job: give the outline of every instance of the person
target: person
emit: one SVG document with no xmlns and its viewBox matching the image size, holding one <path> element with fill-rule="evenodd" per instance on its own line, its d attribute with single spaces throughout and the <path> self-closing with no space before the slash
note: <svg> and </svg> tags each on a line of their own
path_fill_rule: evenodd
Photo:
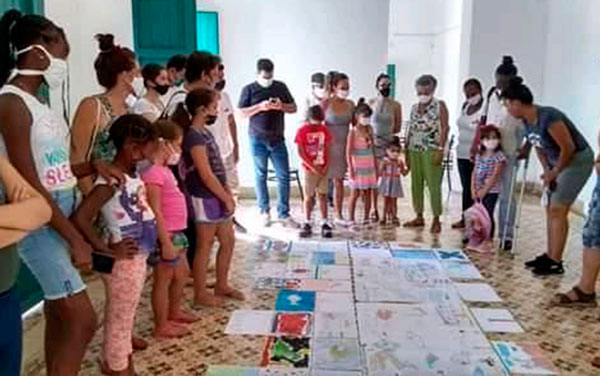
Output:
<svg viewBox="0 0 600 376">
<path fill-rule="evenodd" d="M 398 136 L 394 136 L 391 142 L 387 144 L 386 153 L 386 157 L 383 158 L 379 166 L 380 175 L 378 185 L 379 192 L 384 198 L 384 206 L 383 215 L 380 224 L 385 225 L 391 223 L 395 226 L 400 226 L 400 221 L 398 217 L 397 199 L 404 197 L 401 179 L 401 176 L 406 176 L 408 172 L 405 165 L 400 156 L 402 150 L 400 140 Z"/>
<path fill-rule="evenodd" d="M 209 88 L 200 88 L 188 93 L 185 104 L 193 117 L 191 127 L 186 131 L 183 142 L 182 170 L 186 188 L 191 198 L 196 223 L 197 245 L 193 268 L 194 277 L 195 305 L 214 306 L 223 306 L 222 297 L 244 300 L 244 294 L 230 286 L 228 278 L 235 242 L 235 235 L 231 219 L 235 211 L 235 200 L 226 183 L 226 174 L 216 141 L 207 128 L 215 123 L 218 112 L 219 93 Z M 216 269 L 216 282 L 213 295 L 207 291 L 206 278 L 208 264 L 215 238 L 219 241 Z"/>
<path fill-rule="evenodd" d="M 19 376 L 21 371 L 22 341 L 22 328 L 20 302 L 16 287 L 16 282 L 19 271 L 20 262 L 16 243 L 25 237 L 28 233 L 37 229 L 49 222 L 52 214 L 51 208 L 41 194 L 34 190 L 20 174 L 10 164 L 6 158 L 0 157 L 0 331 L 2 335 L 0 342 L 0 363 L 3 369 L 2 374 L 9 376 Z"/>
<path fill-rule="evenodd" d="M 354 116 L 354 123 L 356 124 L 350 131 L 348 135 L 347 148 L 347 160 L 350 178 L 350 185 L 352 189 L 352 193 L 349 205 L 349 219 L 353 224 L 355 220 L 355 211 L 358 198 L 362 196 L 364 207 L 364 216 L 363 225 L 368 225 L 370 221 L 370 212 L 372 200 L 372 193 L 377 187 L 378 174 L 375 153 L 374 131 L 370 124 L 373 111 L 362 97 L 357 104 Z"/>
<path fill-rule="evenodd" d="M 304 177 L 305 196 L 304 201 L 305 222 L 300 232 L 300 237 L 309 237 L 312 233 L 311 221 L 315 198 L 315 194 L 317 195 L 321 217 L 321 236 L 325 238 L 332 238 L 332 228 L 328 221 L 327 193 L 328 183 L 327 173 L 329 149 L 331 145 L 331 136 L 327 127 L 323 124 L 324 120 L 324 114 L 322 108 L 318 105 L 312 105 L 308 111 L 308 122 L 298 129 L 295 140 L 298 148 L 298 154 L 301 158 Z"/>
<path fill-rule="evenodd" d="M 379 164 L 385 158 L 387 147 L 393 139 L 394 135 L 399 134 L 401 130 L 402 118 L 402 109 L 400 103 L 396 101 L 391 97 L 392 91 L 392 83 L 389 75 L 382 73 L 377 77 L 375 86 L 378 92 L 377 96 L 369 100 L 368 104 L 374 109 L 373 114 L 372 122 L 375 134 L 375 146 L 376 156 Z M 378 200 L 378 190 L 373 190 L 373 221 L 379 221 Z"/>
<path fill-rule="evenodd" d="M 452 225 L 453 229 L 465 229 L 464 212 L 473 205 L 473 201 L 471 193 L 471 183 L 474 165 L 474 160 L 471 156 L 471 147 L 482 116 L 483 106 L 482 86 L 479 80 L 475 78 L 469 78 L 463 85 L 463 92 L 465 96 L 465 101 L 462 106 L 461 114 L 457 120 L 458 136 L 458 143 L 456 151 L 458 168 L 462 187 L 462 210 L 461 219 Z"/>
<path fill-rule="evenodd" d="M 326 91 L 325 86 L 325 74 L 321 72 L 317 72 L 311 75 L 310 87 L 311 87 L 310 93 L 304 102 L 304 107 L 302 112 L 305 121 L 309 121 L 309 110 L 312 106 L 316 105 L 320 105 L 323 100 L 325 96 Z"/>
<path fill-rule="evenodd" d="M 593 153 L 588 143 L 572 121 L 563 113 L 556 108 L 535 104 L 532 93 L 519 76 L 511 79 L 507 88 L 502 94 L 510 114 L 523 120 L 527 134 L 526 150 L 535 145 L 538 157 L 543 169 L 542 179 L 545 187 L 544 194 L 546 200 L 547 230 L 547 252 L 525 263 L 526 267 L 532 268 L 534 274 L 540 275 L 559 274 L 564 273 L 562 258 L 569 230 L 568 214 L 570 209 L 592 172 L 594 163 Z"/>
<path fill-rule="evenodd" d="M 268 187 L 267 189 L 268 161 L 270 159 L 275 169 L 277 181 L 277 209 L 280 222 L 286 227 L 297 228 L 297 224 L 290 215 L 289 210 L 290 181 L 289 176 L 289 158 L 284 136 L 284 120 L 285 114 L 293 114 L 298 110 L 294 100 L 285 83 L 274 79 L 274 64 L 270 59 L 258 59 L 257 66 L 257 77 L 256 81 L 244 87 L 241 93 L 238 106 L 243 116 L 250 119 L 249 125 L 250 145 L 255 167 L 255 189 L 261 216 L 264 226 L 270 226 L 271 222 Z"/>
<path fill-rule="evenodd" d="M 160 120 L 154 124 L 156 135 L 160 141 L 160 146 L 152 158 L 153 166 L 141 175 L 146 187 L 149 204 L 156 217 L 160 248 L 157 260 L 153 260 L 154 268 L 153 278 L 152 301 L 155 325 L 154 336 L 160 338 L 169 338 L 178 337 L 189 334 L 190 330 L 182 324 L 189 324 L 197 321 L 196 317 L 181 308 L 184 287 L 190 272 L 186 255 L 189 244 L 184 232 L 187 226 L 188 214 L 185 196 L 179 189 L 174 175 L 168 166 L 178 165 L 181 155 L 181 147 L 183 132 L 180 127 L 168 120 Z"/>
<path fill-rule="evenodd" d="M 143 67 L 141 72 L 146 90 L 145 95 L 136 102 L 133 108 L 133 113 L 141 115 L 145 117 L 152 122 L 157 121 L 164 111 L 164 107 L 163 96 L 166 95 L 170 87 L 168 81 L 167 70 L 162 66 L 158 64 L 148 64 Z"/>
<path fill-rule="evenodd" d="M 344 178 L 348 170 L 346 150 L 350 125 L 353 121 L 354 103 L 348 99 L 350 87 L 349 77 L 346 74 L 337 72 L 330 72 L 329 76 L 327 92 L 325 99 L 322 103 L 325 113 L 325 122 L 329 129 L 332 136 L 332 143 L 329 155 L 329 165 L 328 170 L 329 178 L 333 183 L 335 195 L 334 200 L 335 219 L 334 224 L 340 226 L 345 226 L 348 224 L 344 219 L 343 212 L 344 190 Z"/>
<path fill-rule="evenodd" d="M 416 80 L 416 87 L 419 103 L 413 105 L 409 120 L 409 130 L 407 136 L 407 164 L 411 174 L 413 208 L 416 213 L 416 218 L 403 224 L 407 227 L 423 227 L 425 223 L 423 215 L 424 205 L 424 190 L 426 185 L 429 193 L 433 217 L 430 232 L 434 234 L 441 232 L 441 223 L 439 218 L 442 212 L 441 194 L 442 174 L 442 168 L 441 164 L 449 130 L 448 123 L 448 111 L 444 102 L 434 97 L 437 81 L 432 75 L 423 75 Z"/>
<path fill-rule="evenodd" d="M 113 34 L 97 34 L 96 38 L 98 42 L 100 51 L 94 63 L 97 81 L 104 89 L 103 93 L 84 98 L 79 104 L 74 116 L 71 131 L 71 163 L 75 164 L 94 161 L 111 162 L 116 154 L 115 148 L 109 140 L 109 131 L 115 119 L 129 112 L 126 101 L 129 96 L 134 93 L 135 81 L 142 80 L 139 75 L 139 71 L 134 53 L 128 48 L 115 45 Z M 93 188 L 93 176 L 78 180 L 78 184 L 81 192 L 86 196 Z"/>
<path fill-rule="evenodd" d="M 476 158 L 470 186 L 472 197 L 483 204 L 487 211 L 491 221 L 491 229 L 489 237 L 482 246 L 486 251 L 492 249 L 495 230 L 494 212 L 495 208 L 501 188 L 501 172 L 506 159 L 502 151 L 501 142 L 501 134 L 498 128 L 494 126 L 486 126 L 481 129 L 480 135 L 481 139 L 480 150 Z"/>
<path fill-rule="evenodd" d="M 500 194 L 498 215 L 499 223 L 499 238 L 504 240 L 499 248 L 509 252 L 512 248 L 516 214 L 516 198 L 512 182 L 515 177 L 516 169 L 524 136 L 522 121 L 509 113 L 501 100 L 501 96 L 511 78 L 517 76 L 518 70 L 511 56 L 504 56 L 501 63 L 497 68 L 495 74 L 496 85 L 488 92 L 486 104 L 482 109 L 481 125 L 494 125 L 499 128 L 502 135 L 502 148 L 507 159 L 502 171 L 502 189 Z M 479 145 L 479 127 L 472 144 L 472 156 L 476 155 Z"/>
<path fill-rule="evenodd" d="M 234 114 L 234 108 L 228 93 L 224 91 L 226 84 L 224 64 L 218 64 L 218 80 L 215 84 L 215 88 L 220 92 L 219 111 L 217 119 L 214 125 L 208 128 L 213 135 L 218 146 L 222 157 L 227 177 L 227 184 L 231 191 L 237 204 L 239 200 L 239 177 L 238 173 L 239 153 L 239 147 L 237 133 L 237 126 Z M 247 229 L 238 222 L 234 216 L 233 221 L 235 229 L 241 233 L 247 233 Z"/>
<path fill-rule="evenodd" d="M 99 262 L 95 263 L 95 269 L 102 274 L 102 278 L 105 288 L 105 297 L 104 330 L 101 367 L 104 374 L 130 376 L 135 375 L 132 354 L 132 333 L 135 315 L 146 277 L 146 264 L 148 255 L 152 252 L 156 244 L 156 222 L 154 214 L 148 203 L 145 186 L 136 170 L 137 164 L 143 160 L 151 158 L 156 148 L 156 136 L 151 123 L 142 116 L 130 114 L 119 117 L 110 129 L 109 138 L 117 151 L 113 164 L 115 168 L 120 168 L 125 176 L 125 182 L 119 186 L 115 181 L 99 177 L 95 182 L 94 188 L 85 198 L 73 216 L 73 220 L 93 247 L 96 260 L 104 259 L 103 265 L 110 264 L 107 268 L 101 267 Z M 94 225 L 94 220 L 99 214 L 106 225 L 102 235 L 98 235 Z"/>
<path fill-rule="evenodd" d="M 163 97 L 164 104 L 166 105 L 169 99 L 176 91 L 180 90 L 185 80 L 185 69 L 188 56 L 181 54 L 174 55 L 168 60 L 166 68 L 167 68 L 167 72 L 168 82 L 170 87 L 168 92 Z"/>
</svg>

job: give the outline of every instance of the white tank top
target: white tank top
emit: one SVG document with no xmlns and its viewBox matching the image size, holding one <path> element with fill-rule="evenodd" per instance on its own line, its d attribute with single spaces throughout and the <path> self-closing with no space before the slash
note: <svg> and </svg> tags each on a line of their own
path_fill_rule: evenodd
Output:
<svg viewBox="0 0 600 376">
<path fill-rule="evenodd" d="M 19 96 L 27 108 L 32 119 L 31 128 L 31 150 L 39 179 L 46 190 L 50 192 L 60 190 L 71 189 L 76 186 L 77 180 L 71 170 L 70 157 L 70 130 L 62 117 L 56 114 L 46 105 L 30 94 L 13 85 L 4 85 L 0 90 L 0 95 L 7 94 Z M 4 138 L 0 134 L 0 155 L 8 157 Z"/>
</svg>

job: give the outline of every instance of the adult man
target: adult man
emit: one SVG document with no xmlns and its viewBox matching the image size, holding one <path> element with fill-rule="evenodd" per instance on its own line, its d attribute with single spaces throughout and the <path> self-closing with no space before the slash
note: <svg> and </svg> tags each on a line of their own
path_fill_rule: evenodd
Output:
<svg viewBox="0 0 600 376">
<path fill-rule="evenodd" d="M 259 59 L 257 65 L 257 77 L 256 81 L 244 87 L 241 94 L 238 106 L 245 117 L 250 118 L 249 128 L 250 144 L 255 166 L 255 189 L 262 218 L 265 226 L 270 226 L 271 221 L 267 183 L 268 163 L 269 158 L 274 166 L 278 183 L 277 187 L 278 217 L 283 225 L 297 228 L 298 224 L 289 216 L 289 196 L 290 192 L 289 177 L 289 164 L 288 153 L 284 137 L 284 117 L 286 113 L 295 113 L 297 109 L 294 99 L 284 83 L 273 79 L 274 65 L 270 59 Z"/>
<path fill-rule="evenodd" d="M 178 54 L 171 57 L 167 63 L 167 67 L 168 79 L 170 87 L 166 94 L 162 96 L 162 100 L 165 105 L 167 105 L 169 101 L 175 93 L 181 89 L 185 79 L 185 68 L 188 57 L 186 55 Z"/>
<path fill-rule="evenodd" d="M 324 73 L 318 72 L 311 75 L 311 91 L 309 95 L 305 100 L 304 106 L 302 114 L 305 120 L 307 119 L 307 115 L 309 108 L 315 105 L 320 105 L 325 95 L 325 77 Z"/>
</svg>

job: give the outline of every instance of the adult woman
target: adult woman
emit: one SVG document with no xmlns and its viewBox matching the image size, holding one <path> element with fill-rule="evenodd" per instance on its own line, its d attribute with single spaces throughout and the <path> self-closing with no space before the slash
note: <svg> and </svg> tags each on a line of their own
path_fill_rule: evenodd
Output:
<svg viewBox="0 0 600 376">
<path fill-rule="evenodd" d="M 91 248 L 80 233 L 68 219 L 75 205 L 77 177 L 94 172 L 90 164 L 69 165 L 69 129 L 65 121 L 35 96 L 44 81 L 51 88 L 60 88 L 66 78 L 69 47 L 63 30 L 44 17 L 35 15 L 23 15 L 14 10 L 6 13 L 0 21 L 1 50 L 0 61 L 0 84 L 5 84 L 0 91 L 0 155 L 7 155 L 14 166 L 33 188 L 42 194 L 52 208 L 52 218 L 49 225 L 33 232 L 20 243 L 19 249 L 21 258 L 28 266 L 42 287 L 45 300 L 44 309 L 46 326 L 45 341 L 46 368 L 48 375 L 78 375 L 85 350 L 94 333 L 96 326 L 96 315 L 85 290 L 85 286 L 75 266 L 88 270 L 91 265 Z"/>
<path fill-rule="evenodd" d="M 480 123 L 483 106 L 482 87 L 480 81 L 474 78 L 466 80 L 463 86 L 465 101 L 463 104 L 461 114 L 457 121 L 457 125 L 459 133 L 457 149 L 457 161 L 462 188 L 462 211 L 467 210 L 473 203 L 471 192 L 471 179 L 474 166 L 473 159 L 470 153 L 471 148 L 476 131 Z M 451 226 L 455 229 L 461 229 L 465 227 L 463 215 L 460 220 Z"/>
<path fill-rule="evenodd" d="M 377 78 L 375 86 L 379 94 L 368 103 L 373 110 L 371 122 L 374 129 L 375 141 L 375 151 L 378 162 L 382 161 L 386 154 L 386 150 L 395 135 L 399 133 L 401 129 L 402 119 L 402 111 L 400 103 L 391 98 L 391 81 L 389 75 L 381 73 Z M 377 200 L 378 202 L 378 190 L 373 190 L 373 204 L 374 210 L 373 219 L 377 221 L 379 218 Z"/>
<path fill-rule="evenodd" d="M 520 77 L 514 77 L 510 82 L 507 89 L 502 94 L 510 114 L 523 119 L 527 133 L 528 147 L 535 146 L 539 159 L 544 171 L 542 178 L 545 189 L 544 194 L 548 203 L 546 208 L 547 220 L 547 239 L 548 247 L 547 252 L 526 263 L 527 267 L 533 268 L 533 272 L 538 275 L 559 274 L 565 273 L 562 263 L 562 257 L 569 229 L 568 216 L 570 208 L 588 179 L 592 171 L 594 163 L 593 153 L 587 142 L 570 119 L 565 114 L 554 108 L 534 104 L 532 94 L 528 87 L 524 85 Z"/>
<path fill-rule="evenodd" d="M 133 108 L 133 112 L 143 116 L 152 122 L 157 120 L 165 110 L 165 106 L 163 102 L 163 97 L 169 90 L 170 86 L 169 86 L 167 70 L 163 66 L 156 64 L 146 64 L 141 71 L 146 90 L 146 94 L 136 102 Z"/>
<path fill-rule="evenodd" d="M 416 87 L 419 103 L 413 105 L 409 121 L 409 129 L 407 137 L 407 166 L 411 172 L 413 207 L 416 213 L 416 218 L 404 224 L 405 227 L 423 227 L 425 223 L 423 215 L 424 205 L 424 190 L 426 185 L 429 192 L 431 205 L 433 213 L 433 220 L 430 232 L 435 234 L 441 232 L 441 224 L 439 218 L 442 212 L 441 193 L 442 168 L 441 163 L 449 129 L 448 124 L 448 111 L 444 102 L 434 97 L 437 81 L 432 75 L 424 75 L 416 80 Z"/>
<path fill-rule="evenodd" d="M 134 53 L 127 48 L 114 45 L 114 36 L 110 34 L 99 34 L 95 36 L 99 43 L 100 52 L 94 63 L 98 83 L 106 89 L 102 94 L 90 96 L 82 100 L 78 107 L 73 120 L 71 146 L 71 162 L 75 164 L 97 160 L 111 162 L 117 152 L 108 138 L 110 126 L 118 116 L 128 113 L 128 108 L 126 102 L 127 97 L 134 93 L 135 80 L 141 80 Z M 79 187 L 83 194 L 87 195 L 91 190 L 93 186 L 92 178 L 78 180 Z"/>
<path fill-rule="evenodd" d="M 43 197 L 30 186 L 18 173 L 5 158 L 0 157 L 0 331 L 2 335 L 0 342 L 0 363 L 6 375 L 19 375 L 21 366 L 22 334 L 21 314 L 19 299 L 15 286 L 20 264 L 16 243 L 23 238 L 30 232 L 44 225 L 50 220 L 52 213 L 50 207 Z M 28 213 L 25 217 L 22 213 Z"/>
<path fill-rule="evenodd" d="M 332 143 L 330 148 L 328 174 L 334 185 L 335 193 L 334 205 L 335 211 L 335 224 L 341 225 L 345 225 L 342 212 L 344 195 L 344 186 L 343 181 L 347 171 L 346 152 L 347 139 L 353 116 L 354 104 L 352 101 L 347 99 L 349 93 L 350 85 L 348 76 L 343 73 L 336 73 L 331 76 L 329 84 L 328 93 L 333 95 L 326 95 L 326 99 L 321 103 L 325 111 L 325 121 L 331 132 L 332 136 Z"/>
</svg>

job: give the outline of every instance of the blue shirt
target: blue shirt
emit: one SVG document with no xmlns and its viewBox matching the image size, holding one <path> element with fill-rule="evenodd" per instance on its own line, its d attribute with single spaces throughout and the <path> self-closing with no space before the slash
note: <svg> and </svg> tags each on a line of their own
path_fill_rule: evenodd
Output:
<svg viewBox="0 0 600 376">
<path fill-rule="evenodd" d="M 184 137 L 182 148 L 182 159 L 180 163 L 182 170 L 180 174 L 184 180 L 187 193 L 193 197 L 202 198 L 212 198 L 217 196 L 208 188 L 199 175 L 195 167 L 191 154 L 191 150 L 197 146 L 205 146 L 207 155 L 212 172 L 222 185 L 226 187 L 226 173 L 218 146 L 212 134 L 208 129 L 198 130 L 193 127 L 189 129 Z"/>
</svg>

